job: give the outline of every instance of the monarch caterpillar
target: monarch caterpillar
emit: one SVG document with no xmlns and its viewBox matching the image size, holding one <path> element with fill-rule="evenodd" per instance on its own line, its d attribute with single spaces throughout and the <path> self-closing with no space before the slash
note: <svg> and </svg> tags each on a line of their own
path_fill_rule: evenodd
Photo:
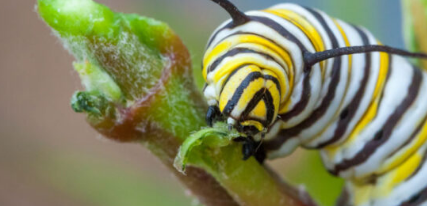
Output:
<svg viewBox="0 0 427 206">
<path fill-rule="evenodd" d="M 203 91 L 209 107 L 206 117 L 209 126 L 214 121 L 226 121 L 231 128 L 235 128 L 243 135 L 237 141 L 244 141 L 243 151 L 245 160 L 254 154 L 260 162 L 265 158 L 275 158 L 289 154 L 298 146 L 311 149 L 320 149 L 324 164 L 330 173 L 346 179 L 346 189 L 351 195 L 348 205 L 427 205 L 427 105 L 424 101 L 427 97 L 427 73 L 411 64 L 401 56 L 427 58 L 427 54 L 413 53 L 381 45 L 368 30 L 330 17 L 320 11 L 288 3 L 280 4 L 261 11 L 241 12 L 227 0 L 212 0 L 224 8 L 231 15 L 232 19 L 222 24 L 212 35 L 208 43 L 203 60 L 203 75 L 206 83 Z M 255 142 L 261 142 L 258 150 Z"/>
</svg>

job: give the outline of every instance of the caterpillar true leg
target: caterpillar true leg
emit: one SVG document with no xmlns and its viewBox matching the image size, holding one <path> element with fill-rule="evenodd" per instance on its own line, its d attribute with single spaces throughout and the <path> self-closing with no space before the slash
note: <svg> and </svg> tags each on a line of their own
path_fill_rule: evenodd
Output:
<svg viewBox="0 0 427 206">
<path fill-rule="evenodd" d="M 206 116 L 206 121 L 208 125 L 208 126 L 212 127 L 214 120 L 216 120 L 220 118 L 221 116 L 221 112 L 220 112 L 218 107 L 216 106 L 209 106 Z"/>
<path fill-rule="evenodd" d="M 242 148 L 243 160 L 246 160 L 253 156 L 254 156 L 257 161 L 262 164 L 266 158 L 266 155 L 264 147 L 259 143 L 261 142 L 254 141 L 252 137 L 241 137 L 233 139 L 236 142 L 241 142 L 242 144 Z"/>
</svg>

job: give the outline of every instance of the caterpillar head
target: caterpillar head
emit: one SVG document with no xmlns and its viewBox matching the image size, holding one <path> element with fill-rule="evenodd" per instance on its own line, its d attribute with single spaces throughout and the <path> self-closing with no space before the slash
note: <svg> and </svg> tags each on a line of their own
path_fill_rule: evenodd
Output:
<svg viewBox="0 0 427 206">
<path fill-rule="evenodd" d="M 247 65 L 237 69 L 217 83 L 221 87 L 218 94 L 215 95 L 217 100 L 213 101 L 207 115 L 207 121 L 211 123 L 216 114 L 221 114 L 223 120 L 227 122 L 230 127 L 234 127 L 240 132 L 248 136 L 253 136 L 259 133 L 264 134 L 270 125 L 276 120 L 279 108 L 281 96 L 280 87 L 274 73 L 267 70 L 263 70 L 254 65 Z M 218 88 L 220 87 L 210 86 L 205 91 L 205 96 L 209 96 L 210 91 L 209 88 Z"/>
<path fill-rule="evenodd" d="M 222 91 L 219 96 L 219 107 L 220 111 L 226 118 L 228 124 L 234 126 L 238 131 L 246 134 L 252 136 L 258 133 L 265 133 L 267 129 L 275 120 L 277 116 L 280 102 L 280 88 L 275 77 L 275 75 L 267 70 L 262 70 L 258 67 L 254 65 L 249 65 L 236 70 L 228 76 L 223 85 Z"/>
</svg>

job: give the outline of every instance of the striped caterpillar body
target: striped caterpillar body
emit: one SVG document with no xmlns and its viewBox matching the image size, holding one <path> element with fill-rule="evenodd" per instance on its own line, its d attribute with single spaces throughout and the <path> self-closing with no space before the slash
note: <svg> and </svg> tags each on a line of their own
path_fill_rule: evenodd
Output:
<svg viewBox="0 0 427 206">
<path fill-rule="evenodd" d="M 365 29 L 351 25 L 340 20 L 332 18 L 320 11 L 288 3 L 276 5 L 265 10 L 242 13 L 227 1 L 214 0 L 231 14 L 232 20 L 223 23 L 213 34 L 209 40 L 203 62 L 203 74 L 206 82 L 204 94 L 210 107 L 206 119 L 210 125 L 215 119 L 225 121 L 240 132 L 244 138 L 262 142 L 261 147 L 269 159 L 287 155 L 300 146 L 311 149 L 319 149 L 325 166 L 333 174 L 346 179 L 346 188 L 350 196 L 348 205 L 427 205 L 427 102 L 427 76 L 426 72 L 410 64 L 402 55 L 415 57 L 416 55 L 386 47 L 374 46 L 380 44 L 371 33 Z"/>
</svg>

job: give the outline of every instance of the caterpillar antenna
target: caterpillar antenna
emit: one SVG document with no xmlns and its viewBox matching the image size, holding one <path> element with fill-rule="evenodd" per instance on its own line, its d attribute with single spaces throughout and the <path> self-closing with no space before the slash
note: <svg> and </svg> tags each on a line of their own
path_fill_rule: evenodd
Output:
<svg viewBox="0 0 427 206">
<path fill-rule="evenodd" d="M 241 11 L 233 4 L 230 1 L 226 0 L 211 0 L 219 5 L 227 11 L 231 17 L 235 26 L 242 25 L 250 21 L 249 17 L 247 16 Z"/>
</svg>

